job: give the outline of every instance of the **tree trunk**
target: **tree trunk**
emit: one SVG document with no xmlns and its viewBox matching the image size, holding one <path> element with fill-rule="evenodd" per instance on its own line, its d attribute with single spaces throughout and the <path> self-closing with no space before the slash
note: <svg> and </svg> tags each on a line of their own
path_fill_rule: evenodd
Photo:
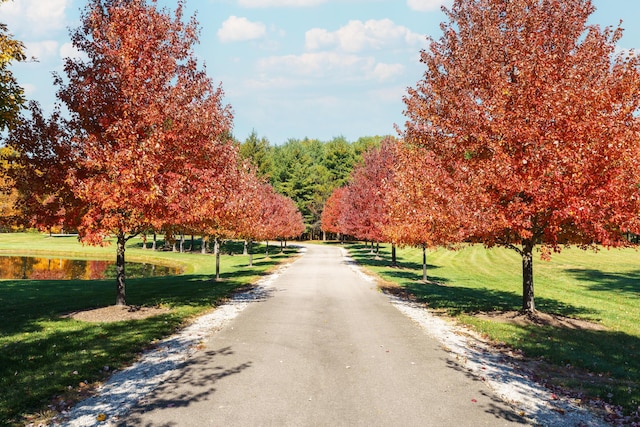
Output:
<svg viewBox="0 0 640 427">
<path fill-rule="evenodd" d="M 426 284 L 428 278 L 427 277 L 427 264 L 426 249 L 426 245 L 422 245 L 423 261 L 423 280 Z"/>
<path fill-rule="evenodd" d="M 220 278 L 220 247 L 219 240 L 216 236 L 214 239 L 214 249 L 216 260 L 216 274 L 215 278 L 217 282 Z"/>
<path fill-rule="evenodd" d="M 152 250 L 155 251 L 157 247 L 157 236 L 155 231 L 154 230 L 153 235 Z"/>
<path fill-rule="evenodd" d="M 396 267 L 397 267 L 396 247 L 396 245 L 392 243 L 391 254 L 392 259 L 391 262 L 391 266 L 395 268 Z"/>
<path fill-rule="evenodd" d="M 147 236 L 148 235 L 144 234 L 142 236 L 142 249 L 145 250 L 147 249 Z"/>
<path fill-rule="evenodd" d="M 116 268 L 116 306 L 122 306 L 126 305 L 125 278 L 125 245 L 126 241 L 124 233 L 120 232 L 117 237 L 117 245 Z"/>
<path fill-rule="evenodd" d="M 267 239 L 266 244 L 265 256 L 268 258 L 269 254 L 269 242 Z"/>
<path fill-rule="evenodd" d="M 248 251 L 247 249 L 248 243 L 246 239 L 244 240 L 243 251 L 243 255 L 248 255 Z"/>
<path fill-rule="evenodd" d="M 253 267 L 253 259 L 252 244 L 252 240 L 249 240 L 248 243 L 249 260 L 249 267 Z"/>
<path fill-rule="evenodd" d="M 192 252 L 195 246 L 195 238 L 193 234 L 191 234 L 190 245 L 189 251 Z"/>
<path fill-rule="evenodd" d="M 184 233 L 181 233 L 180 236 L 179 252 L 182 253 L 184 253 L 184 248 L 185 238 Z"/>
<path fill-rule="evenodd" d="M 536 310 L 535 308 L 534 293 L 533 262 L 533 258 L 532 254 L 533 250 L 533 241 L 529 240 L 524 240 L 522 244 L 522 249 L 521 253 L 522 259 L 523 283 L 523 302 L 522 311 L 527 314 L 534 314 Z"/>
<path fill-rule="evenodd" d="M 203 235 L 202 237 L 201 244 L 201 254 L 206 254 L 207 245 L 208 239 L 208 237 Z"/>
</svg>

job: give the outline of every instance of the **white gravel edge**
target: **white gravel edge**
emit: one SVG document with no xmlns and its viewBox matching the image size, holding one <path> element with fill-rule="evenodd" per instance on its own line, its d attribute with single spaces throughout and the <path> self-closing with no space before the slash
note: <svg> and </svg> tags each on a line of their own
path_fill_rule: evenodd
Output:
<svg viewBox="0 0 640 427">
<path fill-rule="evenodd" d="M 257 282 L 255 288 L 250 291 L 235 295 L 230 301 L 199 317 L 192 323 L 177 333 L 159 342 L 155 348 L 144 353 L 138 361 L 128 368 L 115 372 L 97 391 L 96 395 L 82 401 L 55 420 L 50 426 L 80 427 L 101 426 L 116 426 L 121 416 L 125 414 L 139 401 L 160 385 L 177 370 L 182 366 L 184 362 L 196 352 L 202 343 L 242 312 L 253 301 L 263 299 L 268 289 L 277 278 L 290 266 L 289 262 Z M 98 419 L 102 414 L 107 418 L 102 421 Z"/>
<path fill-rule="evenodd" d="M 426 334 L 440 342 L 443 348 L 449 352 L 456 362 L 470 373 L 481 379 L 504 401 L 510 404 L 526 419 L 534 425 L 561 427 L 565 426 L 596 427 L 610 425 L 590 411 L 573 403 L 569 399 L 559 396 L 519 372 L 516 361 L 505 354 L 497 352 L 484 343 L 472 337 L 470 331 L 462 327 L 433 314 L 423 306 L 388 294 L 390 301 L 397 309 L 420 325 Z M 343 255 L 352 269 L 368 282 L 376 282 L 375 278 L 365 273 L 349 256 L 347 251 L 343 249 Z"/>
</svg>

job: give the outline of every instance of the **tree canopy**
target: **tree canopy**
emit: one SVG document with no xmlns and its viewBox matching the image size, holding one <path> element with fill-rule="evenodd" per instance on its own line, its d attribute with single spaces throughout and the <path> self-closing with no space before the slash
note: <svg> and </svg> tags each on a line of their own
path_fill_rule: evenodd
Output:
<svg viewBox="0 0 640 427">
<path fill-rule="evenodd" d="M 535 312 L 533 288 L 532 251 L 535 244 L 542 244 L 547 253 L 569 243 L 587 246 L 597 243 L 609 246 L 627 244 L 623 231 L 638 231 L 639 192 L 638 143 L 639 71 L 640 57 L 616 52 L 616 42 L 621 38 L 621 30 L 588 25 L 587 21 L 594 8 L 589 0 L 544 1 L 534 0 L 457 0 L 446 13 L 449 21 L 443 24 L 443 36 L 422 53 L 421 60 L 427 67 L 423 77 L 405 98 L 407 121 L 403 138 L 415 148 L 416 154 L 433 156 L 441 173 L 434 175 L 444 186 L 448 179 L 463 194 L 468 237 L 490 246 L 499 245 L 515 249 L 523 258 L 523 310 Z"/>
</svg>

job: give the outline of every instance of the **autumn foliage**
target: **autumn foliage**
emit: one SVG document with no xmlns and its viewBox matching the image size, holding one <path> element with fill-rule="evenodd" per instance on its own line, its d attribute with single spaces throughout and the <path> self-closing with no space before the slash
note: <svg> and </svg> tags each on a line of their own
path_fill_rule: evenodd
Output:
<svg viewBox="0 0 640 427">
<path fill-rule="evenodd" d="M 45 231 L 76 227 L 84 209 L 67 180 L 68 172 L 75 167 L 72 149 L 64 127 L 64 123 L 57 111 L 48 118 L 44 116 L 39 105 L 32 101 L 29 105 L 30 118 L 18 121 L 10 133 L 7 142 L 12 154 L 6 158 L 9 164 L 4 173 L 14 182 L 13 188 L 16 192 L 14 203 L 18 212 L 13 224 L 36 228 Z"/>
<path fill-rule="evenodd" d="M 388 217 L 385 212 L 387 207 L 385 195 L 387 191 L 387 185 L 392 182 L 395 169 L 396 157 L 396 143 L 394 139 L 388 138 L 379 147 L 371 149 L 364 153 L 362 163 L 355 168 L 351 175 L 342 200 L 341 222 L 341 232 L 361 240 L 376 242 L 385 241 L 385 228 Z"/>
<path fill-rule="evenodd" d="M 587 19 L 594 9 L 590 1 L 580 0 L 555 1 L 521 0 L 456 0 L 447 14 L 450 22 L 443 24 L 443 36 L 421 54 L 426 68 L 424 76 L 405 98 L 407 122 L 404 137 L 408 143 L 434 157 L 440 170 L 436 176 L 443 187 L 454 183 L 464 197 L 464 205 L 468 213 L 466 227 L 468 237 L 490 246 L 500 245 L 516 249 L 523 258 L 523 310 L 534 312 L 532 252 L 535 245 L 542 244 L 545 251 L 558 250 L 565 244 L 614 246 L 628 244 L 622 232 L 639 230 L 638 156 L 639 58 L 634 54 L 615 52 L 622 30 L 587 25 Z"/>
<path fill-rule="evenodd" d="M 15 154 L 12 168 L 23 204 L 22 215 L 29 225 L 47 228 L 56 225 L 77 228 L 82 242 L 102 245 L 107 237 L 115 236 L 117 241 L 117 304 L 125 304 L 125 243 L 134 236 L 152 230 L 161 230 L 169 238 L 188 233 L 219 239 L 249 234 L 251 220 L 278 223 L 266 228 L 264 235 L 270 238 L 286 238 L 300 234 L 299 214 L 289 199 L 273 196 L 269 201 L 269 215 L 246 218 L 246 212 L 260 212 L 257 178 L 240 160 L 237 145 L 231 135 L 233 118 L 230 107 L 223 104 L 223 88 L 215 86 L 195 57 L 193 47 L 198 41 L 199 27 L 194 19 L 184 21 L 182 0 L 171 13 L 145 0 L 91 0 L 82 13 L 81 26 L 72 32 L 73 45 L 84 54 L 81 58 L 66 58 L 63 76 L 57 74 L 58 97 L 70 115 L 65 121 L 57 111 L 47 120 L 35 103 L 31 107 L 31 117 L 23 120 L 11 133 L 9 139 Z"/>
<path fill-rule="evenodd" d="M 325 203 L 321 216 L 321 229 L 326 232 L 337 234 L 343 234 L 346 228 L 342 226 L 342 212 L 346 209 L 346 205 L 348 202 L 347 196 L 348 196 L 346 187 L 340 187 L 335 189 Z"/>
<path fill-rule="evenodd" d="M 349 185 L 330 197 L 323 220 L 324 230 L 346 233 L 363 240 L 385 240 L 402 245 L 433 247 L 464 241 L 511 248 L 521 254 L 523 266 L 523 312 L 535 313 L 533 278 L 533 248 L 540 247 L 543 258 L 569 244 L 588 247 L 630 245 L 626 232 L 640 232 L 639 153 L 640 59 L 635 53 L 615 51 L 622 30 L 587 25 L 587 21 L 594 8 L 589 0 L 546 1 L 530 0 L 457 0 L 446 13 L 450 21 L 442 25 L 443 33 L 420 57 L 426 68 L 423 78 L 405 96 L 407 122 L 403 133 L 404 141 L 396 145 L 392 161 L 385 163 L 383 152 L 366 154 L 364 163 L 353 172 Z"/>
</svg>

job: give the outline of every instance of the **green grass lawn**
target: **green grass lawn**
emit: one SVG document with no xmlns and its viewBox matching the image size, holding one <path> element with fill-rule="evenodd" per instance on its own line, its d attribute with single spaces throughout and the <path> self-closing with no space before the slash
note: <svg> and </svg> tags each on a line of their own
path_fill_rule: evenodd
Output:
<svg viewBox="0 0 640 427">
<path fill-rule="evenodd" d="M 549 263 L 534 257 L 534 279 L 537 310 L 592 322 L 605 326 L 606 330 L 580 330 L 538 325 L 521 326 L 478 318 L 477 313 L 520 310 L 522 303 L 521 259 L 515 251 L 500 248 L 488 249 L 477 245 L 465 247 L 457 251 L 439 250 L 427 253 L 429 284 L 422 283 L 422 249 L 407 248 L 398 250 L 399 268 L 390 268 L 390 246 L 385 245 L 378 260 L 362 245 L 347 246 L 355 260 L 432 308 L 446 313 L 462 323 L 470 325 L 493 340 L 524 352 L 528 358 L 540 361 L 542 380 L 553 386 L 565 388 L 624 407 L 627 413 L 636 412 L 640 402 L 640 253 L 631 249 L 593 252 L 572 248 L 553 255 Z"/>
<path fill-rule="evenodd" d="M 293 254 L 293 249 L 265 258 L 264 246 L 254 245 L 254 266 L 249 269 L 247 255 L 222 255 L 221 280 L 217 282 L 211 280 L 215 272 L 215 258 L 211 255 L 173 253 L 169 251 L 141 250 L 141 239 L 132 239 L 127 246 L 126 260 L 182 267 L 184 275 L 127 280 L 127 303 L 131 305 L 162 306 L 170 308 L 171 313 L 142 320 L 107 323 L 89 323 L 61 317 L 64 313 L 112 305 L 115 301 L 115 280 L 0 280 L 0 408 L 0 425 L 21 425 L 34 416 L 46 416 L 49 405 L 76 400 L 106 377 L 108 372 L 131 363 L 141 351 L 157 340 L 170 334 L 194 316 L 210 309 L 239 288 L 255 282 L 258 278 Z M 115 260 L 115 246 L 99 247 L 83 247 L 75 237 L 51 237 L 36 233 L 0 234 L 0 254 L 51 255 Z M 223 248 L 224 252 L 242 253 L 242 244 L 232 243 Z"/>
</svg>

